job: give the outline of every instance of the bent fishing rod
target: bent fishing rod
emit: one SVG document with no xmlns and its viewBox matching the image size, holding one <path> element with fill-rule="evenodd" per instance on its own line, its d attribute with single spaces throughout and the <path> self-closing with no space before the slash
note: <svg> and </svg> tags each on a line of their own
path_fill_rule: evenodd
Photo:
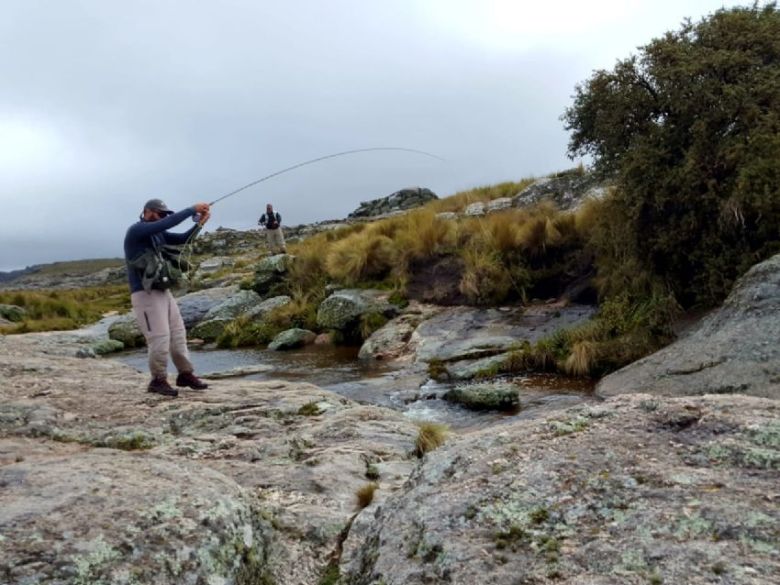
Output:
<svg viewBox="0 0 780 585">
<path fill-rule="evenodd" d="M 211 206 L 225 199 L 272 178 L 282 174 L 299 168 L 308 165 L 325 160 L 342 156 L 365 152 L 378 151 L 402 151 L 420 154 L 437 159 L 437 160 L 444 161 L 441 157 L 421 150 L 399 147 L 374 147 L 370 148 L 355 149 L 336 153 L 323 156 L 302 162 L 272 173 L 219 197 L 208 204 Z"/>
<path fill-rule="evenodd" d="M 280 170 L 260 178 L 221 196 L 209 203 L 210 207 L 221 201 L 263 182 L 280 175 L 308 165 L 329 159 L 359 153 L 377 151 L 398 151 L 414 153 L 434 158 L 443 162 L 446 160 L 436 155 L 422 150 L 400 147 L 372 147 L 368 148 L 354 149 L 326 155 L 305 161 Z M 203 219 L 198 218 L 197 215 L 193 217 L 198 223 L 198 227 L 190 236 L 185 244 L 186 247 L 200 232 L 204 224 Z"/>
</svg>

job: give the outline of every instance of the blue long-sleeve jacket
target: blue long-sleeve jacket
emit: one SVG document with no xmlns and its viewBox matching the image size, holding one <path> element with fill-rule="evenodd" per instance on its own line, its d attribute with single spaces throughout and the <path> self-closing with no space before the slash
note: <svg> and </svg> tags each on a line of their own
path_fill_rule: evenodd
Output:
<svg viewBox="0 0 780 585">
<path fill-rule="evenodd" d="M 184 233 L 171 233 L 166 230 L 175 226 L 196 213 L 194 206 L 184 209 L 156 221 L 148 222 L 142 220 L 130 226 L 127 231 L 124 242 L 124 248 L 129 284 L 131 293 L 143 290 L 141 279 L 136 270 L 130 266 L 130 262 L 148 249 L 153 247 L 153 242 L 159 246 L 167 244 L 177 245 L 184 244 L 192 233 L 197 229 L 198 225 L 196 224 Z"/>
</svg>

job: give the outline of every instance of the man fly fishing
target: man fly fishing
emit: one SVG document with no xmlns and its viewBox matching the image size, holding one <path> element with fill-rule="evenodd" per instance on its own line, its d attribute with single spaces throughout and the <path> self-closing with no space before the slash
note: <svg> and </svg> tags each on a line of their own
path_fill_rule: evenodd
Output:
<svg viewBox="0 0 780 585">
<path fill-rule="evenodd" d="M 169 384 L 167 378 L 167 368 L 169 354 L 178 372 L 175 385 L 196 390 L 206 389 L 208 385 L 194 375 L 194 368 L 189 358 L 185 326 L 177 304 L 170 290 L 185 269 L 180 258 L 180 247 L 194 237 L 210 216 L 210 204 L 198 203 L 177 212 L 172 212 L 161 199 L 151 199 L 145 204 L 139 221 L 128 228 L 124 242 L 124 247 L 133 311 L 148 346 L 149 367 L 152 378 L 148 386 L 148 391 L 166 396 L 178 396 L 178 391 Z M 199 222 L 184 233 L 172 233 L 167 230 L 194 216 L 199 217 Z"/>
</svg>

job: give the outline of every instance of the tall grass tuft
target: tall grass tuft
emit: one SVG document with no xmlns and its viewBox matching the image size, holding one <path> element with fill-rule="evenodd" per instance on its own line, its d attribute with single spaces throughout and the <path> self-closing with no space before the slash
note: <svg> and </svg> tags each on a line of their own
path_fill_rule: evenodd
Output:
<svg viewBox="0 0 780 585">
<path fill-rule="evenodd" d="M 363 485 L 355 491 L 358 509 L 363 509 L 370 505 L 374 498 L 375 493 L 379 486 L 376 482 L 371 482 Z"/>
<path fill-rule="evenodd" d="M 415 454 L 421 458 L 424 454 L 434 450 L 443 445 L 446 440 L 449 433 L 449 428 L 444 424 L 429 422 L 418 422 L 418 435 L 415 444 Z"/>
</svg>

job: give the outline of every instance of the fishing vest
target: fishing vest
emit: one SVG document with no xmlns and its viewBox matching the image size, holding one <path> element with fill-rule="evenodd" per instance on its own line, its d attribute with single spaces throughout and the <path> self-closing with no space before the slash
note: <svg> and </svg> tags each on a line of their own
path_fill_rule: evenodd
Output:
<svg viewBox="0 0 780 585">
<path fill-rule="evenodd" d="M 261 218 L 261 223 L 264 224 L 267 229 L 277 229 L 280 224 L 280 217 L 277 211 L 276 212 L 269 214 L 265 212 Z M 266 222 L 263 222 L 263 218 L 265 218 Z"/>
<path fill-rule="evenodd" d="M 189 264 L 181 257 L 183 246 L 175 245 L 163 245 L 159 246 L 153 241 L 153 246 L 129 262 L 130 267 L 134 269 L 140 277 L 143 288 L 147 293 L 153 290 L 166 290 L 175 286 L 180 283 L 184 275 L 190 268 Z"/>
</svg>

